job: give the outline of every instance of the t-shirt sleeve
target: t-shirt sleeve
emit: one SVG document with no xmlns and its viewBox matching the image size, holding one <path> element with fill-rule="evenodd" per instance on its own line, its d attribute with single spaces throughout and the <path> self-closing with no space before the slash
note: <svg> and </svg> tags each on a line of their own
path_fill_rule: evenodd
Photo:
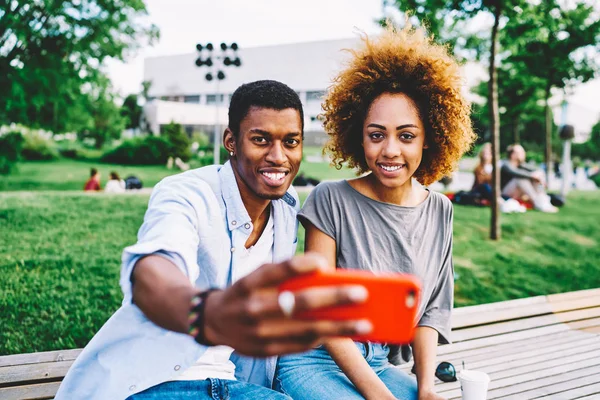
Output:
<svg viewBox="0 0 600 400">
<path fill-rule="evenodd" d="M 427 305 L 424 313 L 417 326 L 427 326 L 436 330 L 439 335 L 439 344 L 450 344 L 451 320 L 451 314 L 453 305 L 454 283 L 454 272 L 452 256 L 452 236 L 453 212 L 452 205 L 449 204 L 444 223 L 448 224 L 445 228 L 446 235 L 444 242 L 442 262 L 435 288 Z"/>
<path fill-rule="evenodd" d="M 326 183 L 321 183 L 314 188 L 307 198 L 302 208 L 298 214 L 298 220 L 305 226 L 305 222 L 309 222 L 321 231 L 335 240 L 336 238 L 336 233 L 334 217 L 332 209 L 332 200 L 330 184 Z"/>
</svg>

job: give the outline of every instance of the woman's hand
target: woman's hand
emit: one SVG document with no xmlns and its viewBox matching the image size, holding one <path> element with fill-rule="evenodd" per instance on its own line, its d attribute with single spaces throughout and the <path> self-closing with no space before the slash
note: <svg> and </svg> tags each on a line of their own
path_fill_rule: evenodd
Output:
<svg viewBox="0 0 600 400">
<path fill-rule="evenodd" d="M 419 391 L 418 396 L 418 400 L 445 400 L 445 398 L 437 394 L 433 391 L 429 390 L 431 391 Z"/>
</svg>

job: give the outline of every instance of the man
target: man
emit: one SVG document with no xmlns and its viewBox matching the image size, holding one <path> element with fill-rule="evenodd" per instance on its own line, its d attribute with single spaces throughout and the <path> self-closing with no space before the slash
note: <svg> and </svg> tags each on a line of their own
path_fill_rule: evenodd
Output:
<svg viewBox="0 0 600 400">
<path fill-rule="evenodd" d="M 322 267 L 324 260 L 314 255 L 291 258 L 295 251 L 298 199 L 290 185 L 298 170 L 302 156 L 303 124 L 302 105 L 296 93 L 284 84 L 273 81 L 259 81 L 243 85 L 233 93 L 229 111 L 229 124 L 223 136 L 231 160 L 222 166 L 209 166 L 167 178 L 155 187 L 136 244 L 124 250 L 121 283 L 124 294 L 123 304 L 85 348 L 71 368 L 57 394 L 57 399 L 145 399 L 154 398 L 191 399 L 284 399 L 288 397 L 270 390 L 275 367 L 275 358 L 255 358 L 308 350 L 325 337 L 369 332 L 372 328 L 366 321 L 302 321 L 291 318 L 293 311 L 365 301 L 365 288 L 355 286 L 306 289 L 302 292 L 277 294 L 277 286 L 288 278 Z"/>
<path fill-rule="evenodd" d="M 545 181 L 543 172 L 525 165 L 526 153 L 523 147 L 517 144 L 514 144 L 507 147 L 507 156 L 508 160 L 502 164 L 501 171 L 501 179 L 502 195 L 508 197 L 519 200 L 527 196 L 533 203 L 536 209 L 543 212 L 555 213 L 559 210 L 552 205 L 549 198 L 544 189 Z"/>
<path fill-rule="evenodd" d="M 101 190 L 100 179 L 100 174 L 96 168 L 91 168 L 90 173 L 90 177 L 84 186 L 84 191 L 99 191 Z"/>
</svg>

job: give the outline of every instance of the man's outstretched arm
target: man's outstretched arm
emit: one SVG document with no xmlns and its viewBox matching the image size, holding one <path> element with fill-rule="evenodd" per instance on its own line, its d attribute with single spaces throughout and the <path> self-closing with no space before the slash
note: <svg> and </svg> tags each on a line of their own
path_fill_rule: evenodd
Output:
<svg viewBox="0 0 600 400">
<path fill-rule="evenodd" d="M 368 321 L 308 321 L 286 318 L 279 307 L 277 287 L 286 280 L 295 276 L 312 272 L 327 265 L 323 257 L 313 254 L 306 254 L 281 263 L 264 265 L 227 289 L 211 293 L 206 300 L 204 318 L 204 337 L 213 345 L 229 345 L 242 354 L 253 356 L 267 356 L 306 351 L 318 344 L 325 338 L 369 333 L 372 328 Z M 147 256 L 138 261 L 133 272 L 133 300 L 149 319 L 163 328 L 183 333 L 189 330 L 188 314 L 192 297 L 200 291 L 191 285 L 188 279 L 175 264 L 160 256 Z M 295 293 L 295 312 L 323 307 L 364 302 L 368 294 L 362 286 L 346 285 L 305 289 Z"/>
</svg>

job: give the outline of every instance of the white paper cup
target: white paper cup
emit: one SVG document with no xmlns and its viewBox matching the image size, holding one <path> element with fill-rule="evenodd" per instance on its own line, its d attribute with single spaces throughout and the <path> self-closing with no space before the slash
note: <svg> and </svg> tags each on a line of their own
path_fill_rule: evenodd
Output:
<svg viewBox="0 0 600 400">
<path fill-rule="evenodd" d="M 489 376 L 485 373 L 480 371 L 466 370 L 462 370 L 459 374 L 459 380 L 461 385 L 462 399 L 465 400 L 486 400 L 488 387 L 490 380 Z"/>
</svg>

